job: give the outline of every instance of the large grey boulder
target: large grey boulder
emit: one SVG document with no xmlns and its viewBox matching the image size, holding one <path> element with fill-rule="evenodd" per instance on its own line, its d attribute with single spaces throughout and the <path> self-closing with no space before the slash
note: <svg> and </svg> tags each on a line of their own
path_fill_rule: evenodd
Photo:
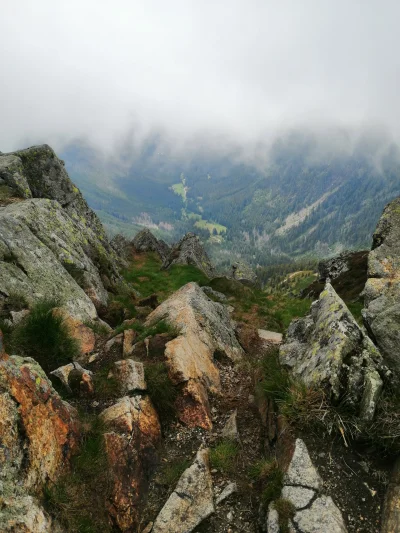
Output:
<svg viewBox="0 0 400 533">
<path fill-rule="evenodd" d="M 369 255 L 368 262 L 368 279 L 364 290 L 365 302 L 365 308 L 363 312 L 364 323 L 376 342 L 386 362 L 394 372 L 396 378 L 400 381 L 400 197 L 387 205 L 374 233 L 372 250 Z"/>
<path fill-rule="evenodd" d="M 57 201 L 69 217 L 82 229 L 87 240 L 89 255 L 91 259 L 102 274 L 107 276 L 112 284 L 119 282 L 118 266 L 119 262 L 116 254 L 110 245 L 104 229 L 96 214 L 89 207 L 79 190 L 70 179 L 63 163 L 48 145 L 34 146 L 33 147 L 7 154 L 0 154 L 0 176 L 14 191 L 16 195 L 23 199 L 32 198 L 45 198 Z"/>
<path fill-rule="evenodd" d="M 167 258 L 170 252 L 170 248 L 167 243 L 160 239 L 158 239 L 152 234 L 150 230 L 146 228 L 142 230 L 136 235 L 132 241 L 132 244 L 135 250 L 139 252 L 156 252 L 164 263 Z"/>
<path fill-rule="evenodd" d="M 193 265 L 203 272 L 207 277 L 211 278 L 215 276 L 215 269 L 210 260 L 198 236 L 193 233 L 187 233 L 178 243 L 174 245 L 163 265 L 163 268 L 167 269 L 172 265 Z"/>
<path fill-rule="evenodd" d="M 214 512 L 213 493 L 212 480 L 209 463 L 209 453 L 208 449 L 203 449 L 198 451 L 194 462 L 181 476 L 175 489 L 160 512 L 155 521 L 153 526 L 152 533 L 191 533 L 200 523 Z"/>
<path fill-rule="evenodd" d="M 240 282 L 245 285 L 252 287 L 258 284 L 258 280 L 257 276 L 251 266 L 242 260 L 237 262 L 232 265 L 232 278 Z"/>
<path fill-rule="evenodd" d="M 4 298 L 13 293 L 22 294 L 31 305 L 42 298 L 59 300 L 72 316 L 82 320 L 89 320 L 97 317 L 96 309 L 89 297 L 67 271 L 51 249 L 44 244 L 44 236 L 36 236 L 24 222 L 19 220 L 15 213 L 10 213 L 6 210 L 14 206 L 9 206 L 0 210 L 0 291 Z M 52 235 L 50 228 L 48 234 Z"/>
<path fill-rule="evenodd" d="M 379 351 L 370 339 L 359 326 L 343 301 L 328 282 L 318 301 L 312 303 L 311 314 L 304 318 L 293 321 L 289 327 L 285 342 L 280 349 L 280 360 L 283 365 L 290 369 L 291 373 L 309 385 L 322 386 L 329 390 L 334 400 L 338 400 L 345 395 L 347 403 L 365 420 L 371 420 L 374 414 L 376 402 L 382 386 L 382 379 L 388 374 Z"/>
</svg>

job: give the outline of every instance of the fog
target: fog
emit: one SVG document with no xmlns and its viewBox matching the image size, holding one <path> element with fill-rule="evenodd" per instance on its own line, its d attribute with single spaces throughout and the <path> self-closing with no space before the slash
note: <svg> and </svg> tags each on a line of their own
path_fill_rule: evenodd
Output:
<svg viewBox="0 0 400 533">
<path fill-rule="evenodd" d="M 314 130 L 335 147 L 340 131 L 340 145 L 357 137 L 359 131 L 375 131 L 373 138 L 400 139 L 400 34 L 398 27 L 400 3 L 389 0 L 171 0 L 167 2 L 160 0 L 71 0 L 64 2 L 49 0 L 1 0 L 0 35 L 1 54 L 0 113 L 0 150 L 4 152 L 45 141 L 58 149 L 75 139 L 83 139 L 109 154 L 123 146 L 128 149 L 155 132 L 173 149 L 191 146 L 207 146 L 217 150 L 230 146 L 252 146 L 255 155 L 263 142 L 291 128 Z"/>
</svg>

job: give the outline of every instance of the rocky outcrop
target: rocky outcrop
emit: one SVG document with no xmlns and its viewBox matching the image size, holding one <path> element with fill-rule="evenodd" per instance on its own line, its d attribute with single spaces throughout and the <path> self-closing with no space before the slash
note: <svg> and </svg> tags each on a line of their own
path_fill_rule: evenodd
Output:
<svg viewBox="0 0 400 533">
<path fill-rule="evenodd" d="M 347 531 L 341 512 L 330 497 L 322 494 L 323 483 L 309 456 L 306 444 L 300 439 L 296 439 L 294 452 L 287 471 L 284 477 L 284 486 L 280 497 L 292 503 L 294 511 L 293 519 L 289 519 L 289 530 L 301 533 L 318 533 L 325 531 L 331 533 L 346 533 Z M 267 524 L 267 533 L 279 533 L 279 516 L 272 503 L 269 509 Z"/>
<path fill-rule="evenodd" d="M 369 255 L 368 262 L 368 279 L 364 289 L 365 305 L 363 312 L 364 323 L 376 342 L 386 362 L 394 372 L 396 378 L 400 381 L 400 335 L 399 331 L 400 317 L 400 197 L 387 205 L 374 233 L 372 250 Z"/>
<path fill-rule="evenodd" d="M 257 276 L 253 270 L 250 265 L 243 261 L 238 261 L 232 265 L 232 278 L 237 281 L 245 285 L 252 287 L 258 284 L 258 280 Z"/>
<path fill-rule="evenodd" d="M 136 235 L 132 241 L 132 245 L 137 252 L 156 252 L 164 263 L 170 252 L 170 248 L 167 243 L 160 239 L 158 239 L 146 228 L 141 231 Z"/>
<path fill-rule="evenodd" d="M 163 268 L 167 269 L 172 265 L 191 265 L 195 266 L 205 274 L 209 278 L 215 277 L 215 270 L 198 236 L 192 233 L 187 233 L 178 243 L 174 245 L 165 261 L 164 260 Z"/>
<path fill-rule="evenodd" d="M 180 406 L 180 416 L 190 425 L 200 425 L 206 428 L 211 427 L 207 398 L 207 390 L 218 392 L 220 388 L 219 372 L 213 361 L 214 353 L 219 352 L 234 361 L 240 360 L 243 355 L 243 351 L 236 338 L 233 324 L 224 305 L 210 300 L 196 283 L 188 283 L 165 301 L 147 317 L 146 325 L 151 326 L 163 319 L 180 334 L 165 345 L 165 356 L 171 380 L 176 384 L 184 384 L 183 395 L 186 400 Z M 191 422 L 189 413 L 194 413 Z"/>
<path fill-rule="evenodd" d="M 381 355 L 370 339 L 359 326 L 344 303 L 328 282 L 318 300 L 312 304 L 311 315 L 301 319 L 294 320 L 289 327 L 285 342 L 280 349 L 280 360 L 283 365 L 290 369 L 292 373 L 308 385 L 325 386 L 335 401 L 346 395 L 346 402 L 365 420 L 372 420 L 374 413 L 377 399 L 381 390 L 383 379 L 387 374 L 387 370 L 383 363 Z"/>
<path fill-rule="evenodd" d="M 147 389 L 144 372 L 144 367 L 143 363 L 134 361 L 131 359 L 126 359 L 114 362 L 111 372 L 112 375 L 118 384 L 120 394 L 124 395 L 134 391 L 143 391 Z"/>
<path fill-rule="evenodd" d="M 107 239 L 104 229 L 94 212 L 90 209 L 79 191 L 70 180 L 62 162 L 48 145 L 44 145 L 0 156 L 0 176 L 21 200 L 0 209 L 0 292 L 6 297 L 13 291 L 23 293 L 30 302 L 42 298 L 60 298 L 71 314 L 79 318 L 89 319 L 97 316 L 92 301 L 98 306 L 107 304 L 107 289 L 114 289 L 120 282 L 117 256 Z"/>
<path fill-rule="evenodd" d="M 149 481 L 157 463 L 157 449 L 161 440 L 161 429 L 157 414 L 149 398 L 138 395 L 131 398 L 127 396 L 120 400 L 114 405 L 104 410 L 100 416 L 108 431 L 104 434 L 106 452 L 110 469 L 112 485 L 112 493 L 109 503 L 109 512 L 119 529 L 124 532 L 136 531 L 140 518 L 140 508 L 146 497 Z"/>
<path fill-rule="evenodd" d="M 179 480 L 177 485 L 157 517 L 152 528 L 152 533 L 191 533 L 200 523 L 214 512 L 212 480 L 209 463 L 209 453 L 208 449 L 198 450 L 194 463 L 184 472 Z"/>
<path fill-rule="evenodd" d="M 0 366 L 0 491 L 2 504 L 0 512 L 0 530 L 7 532 L 21 531 L 32 533 L 57 531 L 56 526 L 40 506 L 34 496 L 40 496 L 44 486 L 49 482 L 55 482 L 60 475 L 68 470 L 70 457 L 78 450 L 80 430 L 76 411 L 59 397 L 52 387 L 44 372 L 36 362 L 30 358 L 10 357 L 3 355 Z"/>
<path fill-rule="evenodd" d="M 318 265 L 319 281 L 325 281 L 329 279 L 331 281 L 349 270 L 349 265 L 353 252 L 345 251 L 337 256 L 327 259 L 320 261 Z"/>
</svg>

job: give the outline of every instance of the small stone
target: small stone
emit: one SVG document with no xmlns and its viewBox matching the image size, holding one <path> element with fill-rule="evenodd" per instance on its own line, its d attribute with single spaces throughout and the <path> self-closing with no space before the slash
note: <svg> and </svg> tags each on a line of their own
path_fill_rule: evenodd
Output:
<svg viewBox="0 0 400 533">
<path fill-rule="evenodd" d="M 223 501 L 226 499 L 235 492 L 237 491 L 237 487 L 236 483 L 232 482 L 228 483 L 221 493 L 216 499 L 216 505 L 218 505 Z"/>
<path fill-rule="evenodd" d="M 230 440 L 239 441 L 239 434 L 237 424 L 237 410 L 234 410 L 233 412 L 228 419 L 221 433 L 222 437 Z"/>
</svg>

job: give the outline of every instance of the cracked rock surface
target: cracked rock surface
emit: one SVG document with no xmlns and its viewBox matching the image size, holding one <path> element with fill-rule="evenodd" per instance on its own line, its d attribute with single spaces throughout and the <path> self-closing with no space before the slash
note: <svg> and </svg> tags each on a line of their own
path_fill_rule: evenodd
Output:
<svg viewBox="0 0 400 533">
<path fill-rule="evenodd" d="M 281 497 L 291 502 L 295 510 L 294 518 L 289 525 L 291 532 L 302 533 L 320 533 L 324 531 L 331 533 L 346 533 L 347 531 L 341 512 L 330 497 L 321 493 L 323 485 L 322 480 L 312 462 L 305 444 L 301 439 L 297 438 L 293 455 L 284 479 L 284 486 L 282 490 Z M 279 533 L 279 518 L 276 510 L 271 503 L 269 510 L 267 522 L 267 533 Z"/>
<path fill-rule="evenodd" d="M 181 476 L 175 489 L 160 512 L 155 521 L 153 526 L 152 533 L 189 533 L 202 521 L 214 512 L 213 493 L 212 480 L 209 463 L 209 449 L 202 449 L 197 452 L 195 461 Z"/>
</svg>

